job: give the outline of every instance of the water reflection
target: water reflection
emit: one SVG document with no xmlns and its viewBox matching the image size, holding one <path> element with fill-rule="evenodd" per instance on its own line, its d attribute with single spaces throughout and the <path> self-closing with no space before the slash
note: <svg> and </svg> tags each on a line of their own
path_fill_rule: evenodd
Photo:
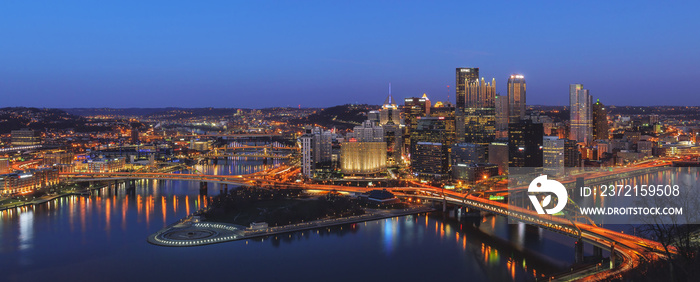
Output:
<svg viewBox="0 0 700 282">
<path fill-rule="evenodd" d="M 526 225 L 509 225 L 506 220 L 495 217 L 488 217 L 483 219 L 490 226 L 497 226 L 498 230 L 512 228 L 515 235 L 511 240 L 494 236 L 475 226 L 476 222 L 463 221 L 457 218 L 446 218 L 438 213 L 391 218 L 368 222 L 319 229 L 310 231 L 298 232 L 256 239 L 248 241 L 265 244 L 269 242 L 274 246 L 291 245 L 297 241 L 306 241 L 330 236 L 343 237 L 348 234 L 354 234 L 367 240 L 358 251 L 376 247 L 383 251 L 384 257 L 401 260 L 410 259 L 393 256 L 396 253 L 409 248 L 413 253 L 410 257 L 415 259 L 435 252 L 443 254 L 448 250 L 461 250 L 459 256 L 468 264 L 482 270 L 488 280 L 503 281 L 521 281 L 547 277 L 567 269 L 571 262 L 568 258 L 560 259 L 571 254 L 573 260 L 573 251 L 563 251 L 567 255 L 555 254 L 553 258 L 548 258 L 535 250 L 528 250 L 524 246 L 535 241 L 541 243 L 547 240 L 537 228 L 528 229 Z M 380 234 L 377 241 L 366 234 Z"/>
<path fill-rule="evenodd" d="M 34 215 L 33 211 L 23 212 L 23 213 L 19 214 L 19 238 L 18 236 L 19 244 L 19 249 L 23 250 L 31 248 L 32 244 L 33 236 L 33 219 Z"/>
<path fill-rule="evenodd" d="M 88 196 L 73 196 L 57 199 L 33 209 L 23 208 L 0 212 L 0 265 L 7 269 L 9 280 L 32 281 L 61 277 L 67 280 L 83 280 L 87 277 L 107 281 L 143 280 L 143 274 L 158 269 L 178 269 L 183 271 L 160 273 L 156 280 L 200 280 L 201 269 L 192 266 L 193 256 L 207 267 L 207 277 L 225 279 L 230 277 L 232 270 L 241 279 L 274 280 L 274 273 L 284 272 L 289 280 L 302 279 L 319 280 L 334 274 L 338 264 L 353 269 L 370 269 L 393 276 L 396 280 L 439 279 L 518 281 L 528 280 L 561 271 L 574 259 L 572 240 L 527 226 L 509 225 L 505 219 L 498 217 L 472 218 L 446 217 L 441 214 L 423 214 L 296 232 L 269 237 L 193 248 L 167 248 L 149 245 L 145 240 L 146 236 L 205 206 L 219 189 L 210 184 L 209 195 L 199 195 L 199 184 L 195 182 L 138 180 L 135 189 L 127 189 L 124 184 L 105 187 Z M 332 280 L 358 281 L 378 281 L 377 277 L 362 276 L 362 270 Z M 227 166 L 202 165 L 201 169 L 227 174 L 231 168 Z M 314 266 L 312 273 L 304 271 L 310 265 Z M 256 271 L 261 265 L 265 265 L 266 271 Z M 407 265 L 422 265 L 426 267 L 407 267 Z"/>
</svg>

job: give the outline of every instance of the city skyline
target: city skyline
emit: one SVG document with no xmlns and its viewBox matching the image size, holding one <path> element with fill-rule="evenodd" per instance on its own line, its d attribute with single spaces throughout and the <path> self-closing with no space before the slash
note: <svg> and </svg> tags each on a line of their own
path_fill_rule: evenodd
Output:
<svg viewBox="0 0 700 282">
<path fill-rule="evenodd" d="M 39 6 L 18 2 L 3 4 L 0 25 L 11 27 L 0 31 L 7 44 L 0 45 L 0 92 L 12 97 L 5 105 L 59 108 L 74 107 L 221 107 L 260 108 L 269 106 L 322 107 L 350 103 L 377 104 L 375 96 L 386 96 L 386 85 L 392 82 L 396 99 L 419 96 L 425 93 L 435 101 L 447 101 L 449 84 L 450 101 L 455 102 L 454 67 L 480 67 L 482 77 L 498 81 L 497 93 L 506 94 L 506 80 L 510 74 L 519 73 L 528 78 L 528 105 L 567 105 L 567 84 L 583 83 L 610 105 L 700 105 L 700 96 L 694 94 L 693 74 L 699 71 L 697 49 L 700 39 L 690 36 L 699 25 L 687 4 L 643 2 L 633 6 L 617 3 L 556 3 L 547 5 L 484 3 L 402 3 L 302 4 L 296 3 L 219 3 L 193 6 L 175 2 L 126 5 L 58 3 Z M 466 18 L 479 24 L 469 29 L 460 28 Z M 479 34 L 491 34 L 491 40 L 483 40 Z"/>
<path fill-rule="evenodd" d="M 141 1 L 99 2 L 70 0 L 57 2 L 6 1 L 0 5 L 0 167 L 0 261 L 3 281 L 183 281 L 187 280 L 330 281 L 691 281 L 700 275 L 700 103 L 694 81 L 700 70 L 698 3 L 609 2 L 401 1 Z"/>
</svg>

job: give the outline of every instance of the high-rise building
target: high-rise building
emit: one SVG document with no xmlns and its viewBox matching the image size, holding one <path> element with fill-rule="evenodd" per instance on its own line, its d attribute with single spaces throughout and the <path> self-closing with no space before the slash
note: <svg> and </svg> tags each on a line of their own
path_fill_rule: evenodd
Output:
<svg viewBox="0 0 700 282">
<path fill-rule="evenodd" d="M 505 142 L 493 142 L 488 145 L 488 162 L 497 165 L 498 167 L 499 174 L 504 174 L 508 173 L 509 151 L 508 144 Z"/>
<path fill-rule="evenodd" d="M 486 148 L 482 145 L 467 143 L 458 143 L 451 146 L 450 157 L 450 161 L 452 166 L 460 163 L 465 164 L 473 164 L 486 163 Z"/>
<path fill-rule="evenodd" d="M 569 139 L 575 140 L 578 142 L 587 144 L 592 141 L 593 136 L 592 135 L 592 99 L 589 93 L 588 89 L 584 89 L 582 84 L 571 84 L 569 93 L 570 109 L 570 130 Z"/>
<path fill-rule="evenodd" d="M 509 167 L 542 167 L 543 161 L 543 154 L 542 156 L 544 130 L 542 124 L 534 123 L 530 120 L 522 120 L 517 123 L 509 123 Z"/>
<path fill-rule="evenodd" d="M 581 162 L 581 155 L 578 144 L 575 140 L 565 139 L 564 148 L 564 167 L 579 167 Z"/>
<path fill-rule="evenodd" d="M 478 83 L 479 77 L 479 68 L 456 68 L 456 108 L 461 109 L 465 108 L 467 99 L 467 89 L 469 85 L 474 83 Z"/>
<path fill-rule="evenodd" d="M 403 151 L 403 137 L 402 130 L 399 124 L 387 123 L 382 126 L 384 133 L 386 143 L 387 153 L 387 165 L 391 166 L 395 166 L 401 164 L 401 158 Z"/>
<path fill-rule="evenodd" d="M 596 142 L 597 156 L 597 160 L 602 160 L 605 158 L 606 154 L 612 153 L 610 146 L 610 142 L 606 140 L 602 140 L 604 141 L 598 141 Z"/>
<path fill-rule="evenodd" d="M 365 121 L 362 125 L 354 127 L 353 132 L 347 134 L 346 141 L 341 143 L 341 171 L 347 175 L 365 175 L 382 173 L 386 170 L 388 152 L 384 128 L 370 121 Z M 393 147 L 395 144 L 395 138 L 392 143 Z M 396 124 L 390 123 L 389 127 Z"/>
<path fill-rule="evenodd" d="M 355 126 L 352 133 L 347 133 L 347 139 L 354 138 L 359 142 L 385 142 L 384 128 L 371 121 L 368 120 L 363 122 L 363 125 Z"/>
<path fill-rule="evenodd" d="M 37 145 L 41 144 L 41 132 L 37 131 L 26 128 L 25 129 L 15 130 L 11 130 L 11 143 L 13 147 L 22 146 L 26 146 Z"/>
<path fill-rule="evenodd" d="M 545 174 L 552 176 L 560 176 L 564 174 L 564 168 L 565 156 L 564 152 L 565 148 L 565 140 L 559 138 L 555 136 L 543 136 L 543 168 Z"/>
<path fill-rule="evenodd" d="M 302 146 L 302 173 L 307 177 L 313 177 L 317 170 L 321 170 L 325 168 L 330 168 L 332 161 L 332 133 L 329 131 L 325 131 L 317 127 L 315 128 L 307 128 L 305 133 L 300 139 Z"/>
<path fill-rule="evenodd" d="M 388 123 L 400 125 L 400 111 L 398 107 L 392 98 L 391 93 L 389 93 L 380 111 L 380 126 Z"/>
<path fill-rule="evenodd" d="M 509 77 L 508 82 L 508 99 L 509 103 L 508 107 L 509 113 L 509 123 L 516 123 L 521 119 L 525 119 L 526 97 L 526 83 L 523 75 L 518 74 L 514 74 Z"/>
<path fill-rule="evenodd" d="M 415 130 L 412 131 L 410 136 L 411 142 L 411 146 L 410 151 L 411 155 L 415 154 L 417 150 L 415 144 L 419 142 L 438 143 L 447 145 L 450 138 L 446 128 L 447 124 L 445 117 L 422 117 L 418 119 L 418 123 Z"/>
<path fill-rule="evenodd" d="M 452 166 L 452 177 L 456 180 L 464 181 L 468 183 L 474 183 L 478 181 L 488 179 L 489 177 L 499 175 L 499 169 L 497 165 L 488 163 L 470 164 L 459 163 L 456 165 Z"/>
<path fill-rule="evenodd" d="M 53 166 L 58 167 L 60 172 L 71 172 L 72 166 L 74 159 L 74 155 L 72 152 L 68 152 L 61 150 L 56 151 L 46 152 L 43 157 L 42 164 L 46 166 Z M 0 163 L 3 162 L 0 159 Z M 2 165 L 0 164 L 0 168 Z"/>
<path fill-rule="evenodd" d="M 349 138 L 347 142 L 341 142 L 341 170 L 344 175 L 366 175 L 383 173 L 386 169 L 387 161 L 387 148 L 385 142 L 361 142 L 354 138 Z"/>
<path fill-rule="evenodd" d="M 455 113 L 455 108 L 451 105 L 449 106 L 433 107 L 430 111 L 430 117 L 437 118 L 440 122 L 444 123 L 445 136 L 445 140 L 444 144 L 450 146 L 456 142 L 455 137 L 456 132 Z"/>
<path fill-rule="evenodd" d="M 446 176 L 449 168 L 448 159 L 448 147 L 442 143 L 422 142 L 418 142 L 414 145 L 416 150 L 411 156 L 411 165 L 413 172 L 422 177 L 426 177 L 441 178 Z"/>
<path fill-rule="evenodd" d="M 660 119 L 658 114 L 650 114 L 649 117 L 649 124 L 652 125 L 659 123 Z"/>
<path fill-rule="evenodd" d="M 140 140 L 139 136 L 139 132 L 138 128 L 132 128 L 131 131 L 131 143 L 134 144 L 139 144 Z"/>
<path fill-rule="evenodd" d="M 609 130 L 607 118 L 607 112 L 604 105 L 598 99 L 597 102 L 592 105 L 592 122 L 593 124 L 592 133 L 594 137 L 594 140 L 609 140 Z"/>
<path fill-rule="evenodd" d="M 381 121 L 380 114 L 381 116 L 380 111 L 374 110 L 373 111 L 369 111 L 367 114 L 368 120 L 373 122 L 377 124 L 380 124 Z"/>
<path fill-rule="evenodd" d="M 430 114 L 431 109 L 432 105 L 430 99 L 428 98 L 426 93 L 423 93 L 422 97 L 418 100 L 424 105 L 425 110 L 426 110 L 425 114 L 428 115 Z"/>
<path fill-rule="evenodd" d="M 430 101 L 423 98 L 412 97 L 404 99 L 404 104 L 403 108 L 404 120 L 407 131 L 408 132 L 416 126 L 418 117 L 428 116 L 430 112 L 430 108 L 428 106 Z"/>
<path fill-rule="evenodd" d="M 404 98 L 403 114 L 405 127 L 404 134 L 404 146 L 406 146 L 406 150 L 409 150 L 411 143 L 410 136 L 412 131 L 414 131 L 418 123 L 418 119 L 421 117 L 425 117 L 429 116 L 431 110 L 430 105 L 430 101 L 424 93 L 424 96 L 420 98 L 416 97 Z"/>
<path fill-rule="evenodd" d="M 645 156 L 651 156 L 654 146 L 654 142 L 650 141 L 638 141 L 637 146 L 637 151 Z"/>
<path fill-rule="evenodd" d="M 509 119 L 509 108 L 508 110 L 509 104 L 508 98 L 509 97 L 505 96 L 495 95 L 496 121 L 496 138 L 507 138 L 507 134 Z"/>
<path fill-rule="evenodd" d="M 462 127 L 461 121 L 457 121 L 458 131 L 457 142 L 475 143 L 483 145 L 487 145 L 495 139 L 496 129 L 495 89 L 495 79 L 490 83 L 486 83 L 483 77 L 480 82 L 478 81 L 467 85 L 466 90 L 466 102 L 463 111 L 457 111 L 456 115 L 462 115 L 463 122 L 464 126 Z"/>
</svg>

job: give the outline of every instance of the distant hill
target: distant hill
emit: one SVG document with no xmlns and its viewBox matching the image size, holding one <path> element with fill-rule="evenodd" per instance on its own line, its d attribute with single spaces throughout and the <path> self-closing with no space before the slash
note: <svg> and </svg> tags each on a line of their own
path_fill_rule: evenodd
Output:
<svg viewBox="0 0 700 282">
<path fill-rule="evenodd" d="M 160 112 L 171 110 L 176 110 L 180 108 L 65 108 L 64 111 L 71 114 L 81 116 L 112 116 L 137 117 L 149 115 Z"/>
<path fill-rule="evenodd" d="M 86 132 L 112 130 L 109 127 L 99 126 L 91 124 L 90 121 L 82 117 L 71 114 L 59 109 L 45 109 L 21 107 L 13 107 L 9 108 L 0 108 L 0 134 L 5 134 L 17 129 L 28 128 L 43 131 L 49 129 L 66 129 L 71 128 L 78 132 Z"/>
<path fill-rule="evenodd" d="M 367 119 L 367 111 L 378 110 L 381 106 L 361 104 L 361 105 L 346 104 L 346 105 L 335 106 L 318 110 L 305 118 L 291 120 L 290 123 L 299 125 L 303 125 L 307 124 L 312 125 L 316 124 L 328 128 L 336 127 L 338 129 L 349 129 L 360 124 Z"/>
<path fill-rule="evenodd" d="M 682 117 L 686 119 L 700 119 L 700 106 L 624 106 L 604 105 L 609 115 L 635 116 L 636 115 L 643 116 L 652 114 L 656 114 L 661 116 L 676 117 Z M 532 105 L 528 105 L 529 110 L 547 112 L 549 116 L 556 115 L 555 111 L 559 113 L 558 117 L 559 117 L 563 120 L 569 120 L 569 110 L 567 106 L 552 106 Z"/>
<path fill-rule="evenodd" d="M 264 114 L 268 113 L 272 115 L 282 112 L 308 112 L 310 109 L 284 108 L 268 108 L 258 109 L 236 108 L 185 108 L 170 107 L 166 108 L 74 108 L 62 109 L 67 112 L 76 115 L 87 117 L 103 116 L 120 118 L 131 117 L 146 118 L 164 120 L 169 120 L 196 117 L 222 117 L 231 116 L 240 111 L 247 113 L 254 111 L 258 111 Z"/>
</svg>

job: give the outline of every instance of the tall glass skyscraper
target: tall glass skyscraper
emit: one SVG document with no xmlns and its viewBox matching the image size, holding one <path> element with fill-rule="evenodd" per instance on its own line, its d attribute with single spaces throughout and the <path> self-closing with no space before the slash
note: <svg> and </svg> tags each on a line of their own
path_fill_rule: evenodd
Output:
<svg viewBox="0 0 700 282">
<path fill-rule="evenodd" d="M 474 83 L 478 83 L 479 77 L 479 68 L 456 68 L 456 108 L 461 109 L 465 108 L 466 103 L 467 99 L 467 89 L 470 84 Z"/>
<path fill-rule="evenodd" d="M 509 119 L 509 114 L 508 103 L 509 105 L 508 97 L 506 96 L 497 95 L 495 98 L 496 116 L 496 124 L 497 138 L 507 138 L 507 134 Z"/>
<path fill-rule="evenodd" d="M 593 136 L 594 140 L 609 140 L 609 134 L 608 130 L 609 130 L 607 119 L 607 112 L 604 105 L 598 99 L 597 102 L 592 105 L 592 116 L 593 132 Z"/>
<path fill-rule="evenodd" d="M 521 119 L 525 119 L 526 93 L 526 83 L 523 75 L 518 74 L 514 74 L 509 77 L 508 82 L 508 97 L 509 103 L 508 107 L 509 113 L 509 123 L 517 123 Z"/>
<path fill-rule="evenodd" d="M 587 144 L 591 142 L 593 137 L 592 134 L 592 98 L 589 94 L 588 89 L 584 89 L 582 84 L 570 84 L 569 98 L 570 104 L 570 130 L 569 139 L 574 140 L 580 143 L 582 142 Z"/>
<path fill-rule="evenodd" d="M 456 85 L 455 89 L 456 93 L 455 116 L 456 133 L 455 140 L 458 142 L 463 142 L 465 135 L 465 110 L 467 98 L 467 90 L 470 84 L 478 83 L 479 79 L 479 68 L 456 68 Z"/>
</svg>

